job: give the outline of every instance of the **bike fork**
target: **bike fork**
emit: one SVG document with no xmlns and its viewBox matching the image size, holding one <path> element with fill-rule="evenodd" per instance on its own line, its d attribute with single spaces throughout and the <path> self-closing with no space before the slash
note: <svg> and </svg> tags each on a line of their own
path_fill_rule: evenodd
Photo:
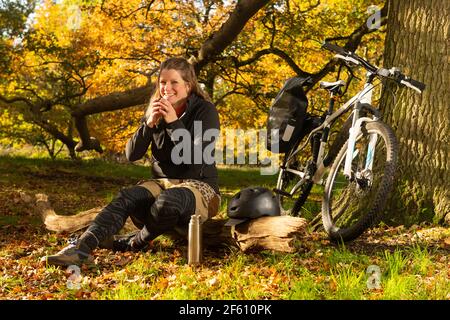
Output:
<svg viewBox="0 0 450 320">
<path fill-rule="evenodd" d="M 365 167 L 365 170 L 372 170 L 374 159 L 374 152 L 376 144 L 378 139 L 378 135 L 376 134 L 371 134 L 369 140 L 370 138 L 369 142 L 367 156 Z"/>
<path fill-rule="evenodd" d="M 375 120 L 367 117 L 357 119 L 355 125 L 350 128 L 349 132 L 349 136 L 344 167 L 344 174 L 348 180 L 352 179 L 352 162 L 354 158 L 358 155 L 358 150 L 355 151 L 356 138 L 360 135 L 363 122 L 370 122 Z M 373 165 L 373 158 L 375 146 L 378 138 L 376 134 L 371 134 L 368 146 L 368 150 L 365 168 L 371 170 Z"/>
</svg>

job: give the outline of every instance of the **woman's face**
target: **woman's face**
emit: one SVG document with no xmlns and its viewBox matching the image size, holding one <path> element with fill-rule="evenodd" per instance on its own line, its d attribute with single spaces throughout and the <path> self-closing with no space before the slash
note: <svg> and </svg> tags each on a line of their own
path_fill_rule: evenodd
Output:
<svg viewBox="0 0 450 320">
<path fill-rule="evenodd" d="M 184 104 L 186 100 L 189 95 L 190 88 L 188 83 L 184 81 L 180 74 L 177 70 L 171 69 L 163 69 L 160 74 L 159 83 L 159 88 L 161 97 L 167 100 L 176 108 Z"/>
</svg>

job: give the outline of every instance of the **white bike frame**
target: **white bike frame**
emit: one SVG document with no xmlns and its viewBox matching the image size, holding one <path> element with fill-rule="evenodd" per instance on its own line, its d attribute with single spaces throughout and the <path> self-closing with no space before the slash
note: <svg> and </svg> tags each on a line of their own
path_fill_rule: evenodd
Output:
<svg viewBox="0 0 450 320">
<path fill-rule="evenodd" d="M 358 137 L 361 133 L 362 124 L 368 122 L 377 121 L 376 117 L 371 118 L 367 117 L 359 117 L 359 110 L 358 105 L 363 103 L 371 105 L 372 97 L 372 92 L 375 86 L 368 81 L 364 86 L 365 87 L 343 105 L 331 115 L 327 115 L 323 123 L 309 134 L 305 142 L 289 155 L 286 164 L 291 159 L 307 145 L 311 137 L 316 133 L 330 127 L 334 120 L 349 110 L 353 105 L 354 109 L 351 114 L 353 114 L 352 125 L 349 131 L 349 137 L 347 147 L 344 169 L 344 174 L 348 179 L 352 179 L 351 165 L 352 161 L 357 155 L 357 150 L 355 153 L 355 144 Z M 282 190 L 282 178 L 285 172 L 293 173 L 301 178 L 291 190 L 288 194 L 292 197 L 298 189 L 306 180 L 310 178 L 305 172 L 281 166 L 277 181 L 277 189 Z M 324 157 L 327 142 L 321 141 L 318 154 L 317 163 L 317 168 L 312 179 L 313 183 L 317 184 L 321 184 L 323 176 L 325 172 Z M 377 140 L 377 134 L 371 134 L 369 140 L 365 169 L 372 169 L 374 158 L 374 150 Z M 371 75 L 369 71 L 368 76 Z"/>
</svg>

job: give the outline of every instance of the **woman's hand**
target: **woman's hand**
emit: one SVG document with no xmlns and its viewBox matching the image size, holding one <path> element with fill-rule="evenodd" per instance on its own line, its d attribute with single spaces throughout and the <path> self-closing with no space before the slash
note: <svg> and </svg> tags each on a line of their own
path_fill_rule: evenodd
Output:
<svg viewBox="0 0 450 320">
<path fill-rule="evenodd" d="M 152 103 L 152 107 L 149 115 L 147 119 L 147 125 L 152 128 L 158 123 L 162 117 L 166 123 L 171 123 L 178 119 L 175 109 L 169 101 L 163 98 Z"/>
<path fill-rule="evenodd" d="M 157 103 L 156 101 L 152 103 L 150 110 L 148 110 L 148 114 L 146 124 L 151 128 L 152 128 L 160 121 L 161 117 L 162 117 L 160 112 L 159 111 L 159 107 L 155 104 Z"/>
<path fill-rule="evenodd" d="M 154 103 L 154 107 L 157 111 L 156 112 L 162 117 L 163 117 L 166 123 L 170 123 L 173 122 L 178 119 L 175 109 L 169 101 L 163 98 L 160 99 L 160 100 Z"/>
</svg>

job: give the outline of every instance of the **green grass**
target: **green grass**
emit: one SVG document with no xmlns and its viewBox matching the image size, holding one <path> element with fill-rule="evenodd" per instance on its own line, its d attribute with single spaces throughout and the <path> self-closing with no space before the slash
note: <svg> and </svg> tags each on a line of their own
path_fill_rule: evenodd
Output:
<svg viewBox="0 0 450 320">
<path fill-rule="evenodd" d="M 283 297 L 284 299 L 295 300 L 308 300 L 325 299 L 325 294 L 327 290 L 323 283 L 318 282 L 315 275 L 310 273 L 306 273 L 306 274 L 299 278 L 298 280 L 294 281 L 290 289 Z"/>
<path fill-rule="evenodd" d="M 384 256 L 386 263 L 386 270 L 385 275 L 392 278 L 400 274 L 407 267 L 408 259 L 408 258 L 404 252 L 399 250 L 396 250 L 392 253 L 388 251 L 385 251 Z"/>
<path fill-rule="evenodd" d="M 47 267 L 37 264 L 42 255 L 55 252 L 64 245 L 67 235 L 58 235 L 32 224 L 33 214 L 27 213 L 24 206 L 13 198 L 20 190 L 32 193 L 38 191 L 47 193 L 52 198 L 52 204 L 57 212 L 74 212 L 109 202 L 123 184 L 130 184 L 149 177 L 150 168 L 144 166 L 127 164 L 116 164 L 98 160 L 90 160 L 79 163 L 66 160 L 51 161 L 47 159 L 0 156 L 0 200 L 3 204 L 0 219 L 0 262 L 2 269 L 0 276 L 0 298 L 17 299 L 24 297 L 31 299 L 202 299 L 288 299 L 292 300 L 337 299 L 369 300 L 376 299 L 450 299 L 450 287 L 448 277 L 448 252 L 438 245 L 423 240 L 412 245 L 387 246 L 387 242 L 399 235 L 380 230 L 379 235 L 371 235 L 379 246 L 371 247 L 369 241 L 335 245 L 329 243 L 324 234 L 318 233 L 300 240 L 302 250 L 294 253 L 280 253 L 267 251 L 245 254 L 234 248 L 224 248 L 204 251 L 204 262 L 197 268 L 186 265 L 186 244 L 181 245 L 168 237 L 162 236 L 156 239 L 152 252 L 115 254 L 106 250 L 95 251 L 97 266 L 81 269 L 81 290 L 67 289 L 67 276 L 63 268 Z M 222 198 L 221 216 L 225 217 L 227 201 L 240 189 L 250 186 L 274 187 L 276 176 L 261 176 L 258 168 L 222 167 L 218 169 Z M 367 287 L 367 269 L 371 264 L 380 267 L 380 289 L 374 290 Z M 309 208 L 314 212 L 320 204 L 320 188 L 314 188 L 311 196 L 313 200 Z M 448 231 L 443 231 L 439 240 L 449 236 Z M 63 179 L 55 178 L 51 175 L 62 175 Z M 409 239 L 413 236 L 415 230 L 411 230 Z"/>
<path fill-rule="evenodd" d="M 81 174 L 82 175 L 101 177 L 128 178 L 142 179 L 146 177 L 150 177 L 150 168 L 148 167 L 130 164 L 117 164 L 97 159 L 78 161 L 74 161 L 63 159 L 50 160 L 47 158 L 30 158 L 22 156 L 15 156 L 11 157 L 7 156 L 0 156 L 0 173 L 12 175 L 12 177 L 17 178 L 21 177 L 23 172 L 32 173 L 41 173 L 45 168 L 44 172 L 55 170 L 60 172 Z M 10 169 L 20 167 L 20 171 Z"/>
<path fill-rule="evenodd" d="M 431 272 L 432 274 L 434 271 L 434 264 L 430 258 L 432 255 L 429 250 L 426 246 L 414 245 L 411 250 L 412 260 L 413 261 L 412 270 L 415 274 L 417 274 L 425 276 Z"/>
<path fill-rule="evenodd" d="M 335 292 L 334 294 L 336 299 L 349 300 L 359 300 L 363 298 L 363 292 L 366 288 L 365 278 L 365 274 L 364 270 L 357 270 L 360 268 L 354 267 L 351 263 L 344 268 L 336 268 L 331 270 L 331 275 L 330 277 L 332 282 L 335 287 Z"/>
</svg>

